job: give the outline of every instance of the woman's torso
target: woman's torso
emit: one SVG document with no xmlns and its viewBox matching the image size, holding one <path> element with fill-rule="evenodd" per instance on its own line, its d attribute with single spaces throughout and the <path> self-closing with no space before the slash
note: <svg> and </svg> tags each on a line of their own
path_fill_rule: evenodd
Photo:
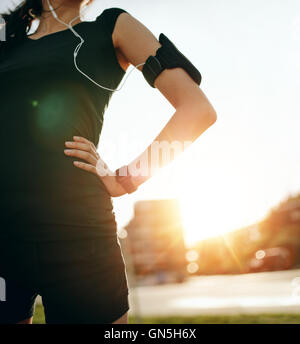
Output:
<svg viewBox="0 0 300 344">
<path fill-rule="evenodd" d="M 103 123 L 103 116 L 111 98 L 112 92 L 98 88 L 76 70 L 73 61 L 73 52 L 79 41 L 69 29 L 45 36 L 37 40 L 27 38 L 0 63 L 0 95 L 1 113 L 0 140 L 2 151 L 0 167 L 1 171 L 1 222 L 0 237 L 13 236 L 24 239 L 46 240 L 53 239 L 108 235 L 114 235 L 116 226 L 111 198 L 102 182 L 94 175 L 73 166 L 74 158 L 67 157 L 64 153 L 64 142 L 72 140 L 74 135 L 86 137 L 97 146 Z M 77 24 L 74 28 L 85 40 L 77 58 L 78 67 L 103 86 L 116 89 L 125 73 L 118 62 L 112 40 L 111 30 L 117 17 L 124 10 L 112 8 L 103 11 L 96 21 Z"/>
</svg>

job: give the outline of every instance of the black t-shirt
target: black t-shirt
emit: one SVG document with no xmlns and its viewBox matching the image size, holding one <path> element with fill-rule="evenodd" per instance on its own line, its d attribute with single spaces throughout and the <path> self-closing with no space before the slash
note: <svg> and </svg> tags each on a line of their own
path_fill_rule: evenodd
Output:
<svg viewBox="0 0 300 344">
<path fill-rule="evenodd" d="M 69 239 L 96 236 L 115 235 L 116 225 L 111 198 L 104 185 L 97 176 L 75 167 L 72 162 L 79 159 L 64 155 L 65 141 L 72 141 L 74 135 L 86 137 L 97 146 L 102 127 L 104 114 L 113 93 L 98 87 L 76 70 L 73 61 L 73 52 L 80 40 L 68 29 L 34 40 L 27 37 L 18 47 L 9 52 L 0 63 L 0 136 L 1 150 L 0 167 L 1 171 L 0 192 L 0 238 L 13 237 L 22 240 L 50 240 Z M 110 8 L 103 11 L 95 21 L 79 23 L 73 27 L 85 40 L 77 58 L 77 62 L 80 69 L 101 85 L 113 89 L 117 88 L 125 74 L 118 61 L 112 39 L 112 34 L 117 18 L 125 10 L 118 8 Z"/>
</svg>

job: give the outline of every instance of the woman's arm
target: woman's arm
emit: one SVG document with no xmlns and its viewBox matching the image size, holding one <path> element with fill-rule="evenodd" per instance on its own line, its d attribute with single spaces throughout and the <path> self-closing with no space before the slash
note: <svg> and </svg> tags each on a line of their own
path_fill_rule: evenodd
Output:
<svg viewBox="0 0 300 344">
<path fill-rule="evenodd" d="M 198 127 L 198 136 L 203 132 L 203 116 L 209 117 L 211 123 L 216 120 L 216 112 L 204 94 L 196 83 L 191 78 L 183 68 L 165 69 L 157 78 L 155 82 L 155 87 L 160 91 L 176 110 L 184 108 L 187 112 L 184 121 L 187 124 L 192 119 L 194 127 L 196 124 L 195 134 Z M 127 13 L 122 13 L 117 20 L 113 36 L 114 45 L 118 53 L 128 62 L 127 67 L 131 64 L 134 66 L 145 62 L 150 55 L 155 55 L 157 50 L 161 45 L 154 35 L 139 21 Z M 142 70 L 143 66 L 139 66 L 138 69 Z"/>
<path fill-rule="evenodd" d="M 160 143 L 167 142 L 165 149 L 172 146 L 173 142 L 181 143 L 182 151 L 192 142 L 194 141 L 207 129 L 216 121 L 216 113 L 212 105 L 199 87 L 184 69 L 181 68 L 165 69 L 157 78 L 154 85 L 164 96 L 176 110 L 172 117 L 153 142 L 143 153 L 128 165 L 130 170 L 134 170 L 137 162 L 148 160 L 148 169 L 144 178 L 137 178 L 133 181 L 138 185 L 142 183 L 153 175 L 155 171 L 171 161 L 172 159 L 165 160 L 161 158 L 157 161 L 151 160 L 151 152 L 155 151 Z M 145 62 L 150 55 L 155 55 L 157 50 L 161 45 L 152 32 L 148 29 L 139 21 L 128 13 L 121 13 L 118 18 L 112 37 L 117 54 L 123 61 L 122 66 L 137 65 Z M 110 183 L 116 182 L 111 176 L 101 177 L 108 188 Z M 88 170 L 87 164 L 81 164 L 80 168 Z M 79 156 L 75 154 L 68 154 L 74 156 Z M 138 69 L 142 70 L 142 65 Z"/>
<path fill-rule="evenodd" d="M 181 68 L 165 69 L 157 78 L 154 84 L 155 86 L 176 110 L 172 117 L 153 142 L 143 153 L 128 165 L 129 170 L 134 170 L 138 161 L 143 161 L 148 160 L 149 169 L 147 174 L 149 178 L 158 169 L 170 162 L 173 159 L 163 160 L 162 158 L 157 161 L 151 161 L 152 152 L 156 150 L 159 143 L 164 142 L 168 142 L 170 149 L 173 142 L 181 142 L 182 151 L 189 145 L 187 144 L 193 142 L 207 129 L 215 122 L 217 118 L 215 110 L 205 95 L 199 87 L 184 69 Z M 155 55 L 157 50 L 161 45 L 151 31 L 135 18 L 127 13 L 123 13 L 118 17 L 113 35 L 114 44 L 118 53 L 122 56 L 122 60 L 128 61 L 127 66 L 130 64 L 135 65 L 145 62 L 150 55 Z M 137 185 L 145 180 L 136 178 Z M 139 66 L 138 69 L 142 70 L 143 66 Z M 167 145 L 165 145 L 162 149 L 167 149 Z"/>
</svg>

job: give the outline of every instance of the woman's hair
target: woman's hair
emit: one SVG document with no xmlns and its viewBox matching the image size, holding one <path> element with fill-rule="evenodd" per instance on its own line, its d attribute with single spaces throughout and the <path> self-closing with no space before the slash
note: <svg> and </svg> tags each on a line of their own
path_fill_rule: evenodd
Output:
<svg viewBox="0 0 300 344">
<path fill-rule="evenodd" d="M 11 49 L 15 46 L 26 37 L 28 31 L 29 31 L 32 22 L 34 18 L 31 14 L 38 16 L 42 15 L 43 9 L 42 0 L 25 0 L 12 11 L 6 14 L 2 14 L 2 16 L 5 21 L 5 26 L 1 29 L 5 31 L 5 36 L 6 40 L 0 42 L 0 59 L 6 50 Z"/>
<path fill-rule="evenodd" d="M 0 61 L 4 56 L 5 52 L 12 49 L 25 39 L 28 32 L 30 30 L 32 21 L 37 17 L 41 16 L 43 12 L 43 0 L 25 0 L 12 11 L 6 14 L 1 15 L 5 21 L 5 26 L 1 29 L 6 31 L 5 32 L 6 41 L 0 41 Z M 92 0 L 81 0 L 82 5 L 90 4 Z M 1 38 L 1 31 L 0 36 Z"/>
</svg>

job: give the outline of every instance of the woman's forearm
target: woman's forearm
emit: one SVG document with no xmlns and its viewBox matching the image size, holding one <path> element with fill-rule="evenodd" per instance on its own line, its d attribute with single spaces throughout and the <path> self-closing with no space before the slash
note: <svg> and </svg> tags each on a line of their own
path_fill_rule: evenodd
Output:
<svg viewBox="0 0 300 344">
<path fill-rule="evenodd" d="M 202 134 L 206 130 L 216 121 L 216 114 L 213 108 L 208 102 L 199 106 L 191 105 L 178 108 L 166 125 L 159 134 L 147 148 L 134 160 L 128 166 L 130 174 L 137 176 L 133 180 L 136 185 L 140 185 L 156 173 L 161 168 L 165 166 L 171 162 Z"/>
</svg>

